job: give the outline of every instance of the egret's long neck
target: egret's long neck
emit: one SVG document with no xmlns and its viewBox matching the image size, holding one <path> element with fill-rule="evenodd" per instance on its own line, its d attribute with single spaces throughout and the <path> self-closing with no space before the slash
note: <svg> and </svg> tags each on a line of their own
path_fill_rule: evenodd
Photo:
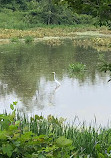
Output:
<svg viewBox="0 0 111 158">
<path fill-rule="evenodd" d="M 55 72 L 54 74 L 54 81 L 55 79 Z"/>
</svg>

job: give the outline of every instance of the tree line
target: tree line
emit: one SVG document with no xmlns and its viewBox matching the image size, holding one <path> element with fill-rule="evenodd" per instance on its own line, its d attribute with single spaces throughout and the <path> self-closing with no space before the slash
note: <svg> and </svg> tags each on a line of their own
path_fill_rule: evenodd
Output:
<svg viewBox="0 0 111 158">
<path fill-rule="evenodd" d="M 22 12 L 23 14 L 23 20 L 26 22 L 33 24 L 44 24 L 48 25 L 53 24 L 62 25 L 67 24 L 71 25 L 76 24 L 94 24 L 98 23 L 98 18 L 93 18 L 92 15 L 87 15 L 86 11 L 85 13 L 84 11 L 80 16 L 76 11 L 75 14 L 73 8 L 70 8 L 68 4 L 66 3 L 64 3 L 64 5 L 61 3 L 57 4 L 54 0 L 0 0 L 0 12 L 3 12 L 4 9 L 10 10 L 14 12 Z"/>
<path fill-rule="evenodd" d="M 105 21 L 108 25 L 110 23 L 111 19 L 111 0 L 61 0 L 63 1 L 59 0 L 54 0 L 56 4 L 66 4 L 64 3 L 68 4 L 68 6 L 72 8 L 76 13 L 82 14 L 86 14 L 91 15 L 95 17 L 98 17 L 99 19 L 99 23 L 100 25 L 105 24 Z"/>
</svg>

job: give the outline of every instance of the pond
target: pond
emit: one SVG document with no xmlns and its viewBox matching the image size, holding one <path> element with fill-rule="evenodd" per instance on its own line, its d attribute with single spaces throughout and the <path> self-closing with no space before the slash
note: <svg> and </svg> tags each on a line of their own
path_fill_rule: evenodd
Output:
<svg viewBox="0 0 111 158">
<path fill-rule="evenodd" d="M 10 113 L 10 105 L 13 101 L 17 101 L 17 107 L 20 111 L 25 113 L 29 115 L 37 114 L 41 114 L 45 117 L 50 114 L 59 117 L 67 118 L 68 121 L 72 121 L 77 115 L 80 121 L 84 121 L 90 122 L 96 118 L 97 122 L 106 126 L 109 120 L 111 120 L 111 83 L 107 82 L 110 77 L 109 73 L 99 72 L 97 68 L 98 66 L 98 55 L 102 52 L 105 56 L 105 60 L 111 60 L 111 51 L 103 51 L 99 52 L 95 49 L 91 47 L 75 46 L 71 40 L 67 40 L 62 44 L 57 46 L 55 45 L 49 45 L 44 43 L 30 44 L 16 44 L 4 45 L 0 46 L 0 114 L 6 109 Z M 69 64 L 73 63 L 78 62 L 85 64 L 87 69 L 83 75 L 75 75 L 71 76 L 68 71 Z M 56 72 L 56 78 L 61 84 L 61 86 L 57 87 L 52 72 Z"/>
</svg>

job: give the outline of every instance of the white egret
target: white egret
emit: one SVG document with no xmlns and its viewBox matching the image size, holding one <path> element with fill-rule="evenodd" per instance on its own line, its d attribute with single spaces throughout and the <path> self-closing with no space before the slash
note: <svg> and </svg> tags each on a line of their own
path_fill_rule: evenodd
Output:
<svg viewBox="0 0 111 158">
<path fill-rule="evenodd" d="M 55 76 L 55 72 L 51 72 L 54 74 L 54 80 L 59 87 L 61 85 L 59 81 L 56 80 Z"/>
</svg>

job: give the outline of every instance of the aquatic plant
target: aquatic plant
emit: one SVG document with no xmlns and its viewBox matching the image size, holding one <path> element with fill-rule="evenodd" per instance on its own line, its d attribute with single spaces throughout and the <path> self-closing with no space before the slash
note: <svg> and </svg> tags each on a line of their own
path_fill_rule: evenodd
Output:
<svg viewBox="0 0 111 158">
<path fill-rule="evenodd" d="M 69 71 L 73 73 L 76 72 L 74 73 L 82 72 L 86 70 L 86 65 L 85 65 L 81 63 L 80 63 L 76 62 L 78 63 L 69 64 Z"/>
</svg>

